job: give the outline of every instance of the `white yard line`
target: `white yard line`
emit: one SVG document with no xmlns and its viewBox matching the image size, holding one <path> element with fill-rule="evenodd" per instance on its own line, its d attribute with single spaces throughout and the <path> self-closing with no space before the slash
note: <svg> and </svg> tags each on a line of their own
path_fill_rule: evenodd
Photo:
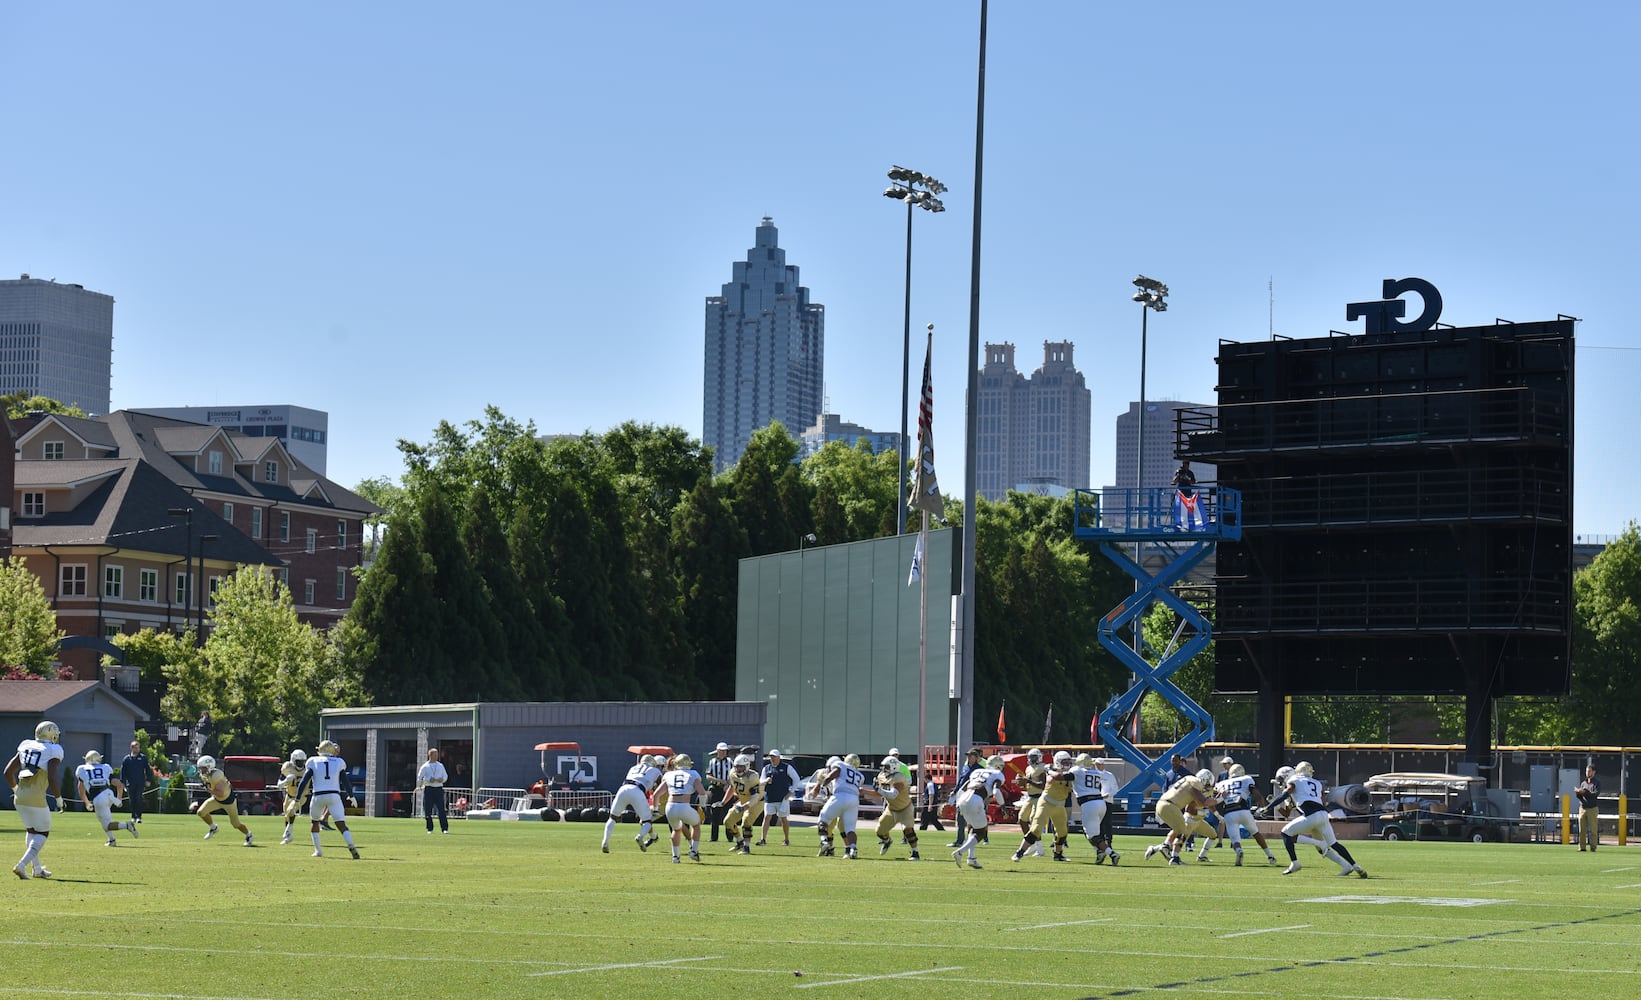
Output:
<svg viewBox="0 0 1641 1000">
<path fill-rule="evenodd" d="M 673 959 L 626 963 L 614 963 L 536 972 L 527 974 L 530 977 L 548 976 L 598 972 L 620 969 L 655 967 L 664 967 L 689 962 L 700 962 L 716 960 L 724 956 L 699 956 Z"/>
<path fill-rule="evenodd" d="M 797 988 L 805 988 L 856 984 L 865 982 L 916 977 L 947 972 L 962 971 L 964 967 L 955 967 L 933 968 L 925 970 L 915 970 L 899 973 L 870 976 L 861 976 L 824 982 L 810 982 L 797 984 Z"/>
<path fill-rule="evenodd" d="M 1291 926 L 1251 930 L 1220 935 L 1219 938 L 1234 938 L 1238 937 L 1303 929 L 1310 927 L 1312 925 L 1293 925 Z"/>
<path fill-rule="evenodd" d="M 1100 918 L 1084 920 L 1039 924 L 1005 929 L 1011 931 L 1026 931 L 1039 929 L 1105 923 L 1114 922 L 1116 918 Z"/>
<path fill-rule="evenodd" d="M 1481 886 L 1498 885 L 1505 884 L 1518 883 L 1522 881 L 1521 879 L 1504 879 L 1506 880 L 1501 880 L 1478 883 L 1474 883 L 1474 885 Z"/>
</svg>

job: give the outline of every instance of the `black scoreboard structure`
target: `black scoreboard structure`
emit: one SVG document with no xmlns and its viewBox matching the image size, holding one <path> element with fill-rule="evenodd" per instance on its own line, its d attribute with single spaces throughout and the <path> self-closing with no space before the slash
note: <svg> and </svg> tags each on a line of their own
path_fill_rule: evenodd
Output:
<svg viewBox="0 0 1641 1000">
<path fill-rule="evenodd" d="M 1220 483 L 1243 491 L 1243 538 L 1219 546 L 1216 573 L 1216 688 L 1222 692 L 1258 692 L 1261 758 L 1275 763 L 1283 752 L 1285 697 L 1292 695 L 1462 694 L 1466 700 L 1466 759 L 1482 763 L 1491 755 L 1493 698 L 1514 695 L 1564 695 L 1569 691 L 1572 618 L 1572 487 L 1574 319 L 1468 327 L 1441 325 L 1441 297 L 1428 281 L 1385 280 L 1382 301 L 1347 305 L 1347 319 L 1366 318 L 1366 333 L 1220 345 L 1217 411 L 1185 408 L 1175 414 L 1179 456 L 1213 463 Z M 1423 299 L 1422 315 L 1403 322 L 1409 291 Z"/>
</svg>

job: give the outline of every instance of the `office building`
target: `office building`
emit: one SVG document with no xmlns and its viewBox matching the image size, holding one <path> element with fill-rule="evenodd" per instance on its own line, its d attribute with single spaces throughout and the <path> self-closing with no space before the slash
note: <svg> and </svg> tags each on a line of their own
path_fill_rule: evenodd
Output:
<svg viewBox="0 0 1641 1000">
<path fill-rule="evenodd" d="M 1083 375 L 1074 367 L 1072 342 L 1045 341 L 1043 362 L 1028 378 L 1015 367 L 1013 343 L 987 344 L 977 392 L 978 436 L 976 455 L 976 489 L 981 496 L 993 501 L 1002 499 L 1011 488 L 1026 486 L 1031 492 L 1048 493 L 1055 487 L 1074 489 L 1090 487 L 1091 396 Z"/>
<path fill-rule="evenodd" d="M 142 413 L 221 428 L 224 432 L 250 437 L 271 437 L 279 439 L 291 456 L 322 476 L 326 474 L 328 412 L 284 404 L 269 405 L 248 405 L 157 407 L 138 408 Z"/>
<path fill-rule="evenodd" d="M 109 412 L 111 388 L 113 297 L 84 289 L 83 285 L 32 278 L 25 274 L 14 280 L 0 280 L 0 395 L 20 394 L 45 396 L 95 415 Z"/>
<path fill-rule="evenodd" d="M 1139 485 L 1151 488 L 1168 486 L 1180 464 L 1176 454 L 1177 443 L 1176 410 L 1186 408 L 1212 415 L 1214 407 L 1197 403 L 1175 400 L 1147 400 L 1144 404 L 1144 484 L 1137 483 L 1136 468 L 1139 461 L 1140 403 L 1131 401 L 1127 411 L 1116 417 L 1116 488 L 1131 489 Z M 1193 460 L 1192 469 L 1199 483 L 1210 483 L 1218 473 L 1212 464 Z"/>
<path fill-rule="evenodd" d="M 778 420 L 795 439 L 814 423 L 823 408 L 824 306 L 809 301 L 809 290 L 800 284 L 798 267 L 787 264 L 772 218 L 765 216 L 755 231 L 755 244 L 744 261 L 733 262 L 732 280 L 722 285 L 720 294 L 706 298 L 703 394 L 703 443 L 715 450 L 715 470 L 722 471 L 737 463 L 754 431 Z"/>
<path fill-rule="evenodd" d="M 819 451 L 830 441 L 840 441 L 852 449 L 863 438 L 870 442 L 874 454 L 881 454 L 887 451 L 900 452 L 900 436 L 898 432 L 879 432 L 844 420 L 838 414 L 824 413 L 819 415 L 817 421 L 803 430 L 801 437 L 799 458 L 805 458 Z"/>
</svg>

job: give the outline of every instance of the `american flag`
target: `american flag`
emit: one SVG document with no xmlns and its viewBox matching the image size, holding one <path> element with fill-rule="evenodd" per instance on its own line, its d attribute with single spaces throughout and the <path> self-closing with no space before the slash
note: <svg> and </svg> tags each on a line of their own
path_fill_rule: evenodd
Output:
<svg viewBox="0 0 1641 1000">
<path fill-rule="evenodd" d="M 933 324 L 928 327 L 928 344 L 923 372 L 918 424 L 919 450 L 912 493 L 908 501 L 909 508 L 924 510 L 934 516 L 943 516 L 944 506 L 935 470 L 932 437 L 932 382 L 931 373 Z"/>
</svg>

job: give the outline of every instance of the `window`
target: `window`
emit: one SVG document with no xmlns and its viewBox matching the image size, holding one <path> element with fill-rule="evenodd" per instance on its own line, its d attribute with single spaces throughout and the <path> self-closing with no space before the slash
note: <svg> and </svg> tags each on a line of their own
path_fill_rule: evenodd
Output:
<svg viewBox="0 0 1641 1000">
<path fill-rule="evenodd" d="M 104 639 L 111 640 L 122 633 L 122 627 L 123 623 L 117 622 L 106 622 L 104 628 Z"/>
<path fill-rule="evenodd" d="M 290 514 L 286 511 L 280 511 L 280 523 L 279 540 L 282 542 L 290 542 Z"/>
<path fill-rule="evenodd" d="M 270 483 L 275 483 L 279 482 L 279 466 L 277 461 L 268 461 L 264 463 L 264 481 Z"/>
<path fill-rule="evenodd" d="M 263 522 L 263 510 L 259 507 L 253 507 L 251 510 L 251 538 L 258 539 L 262 538 Z"/>
<path fill-rule="evenodd" d="M 336 524 L 337 549 L 340 551 L 345 551 L 347 547 L 347 521 L 339 519 Z"/>
<path fill-rule="evenodd" d="M 339 602 L 346 601 L 347 597 L 347 569 L 339 566 L 336 571 L 336 597 Z"/>
<path fill-rule="evenodd" d="M 214 607 L 216 602 L 217 594 L 222 584 L 223 578 L 219 576 L 212 576 L 208 578 L 207 599 L 207 607 Z"/>
<path fill-rule="evenodd" d="M 213 450 L 208 453 L 208 460 L 207 465 L 208 473 L 215 475 L 222 475 L 223 467 L 223 453 L 219 450 Z"/>
<path fill-rule="evenodd" d="M 103 597 L 119 599 L 123 597 L 123 567 L 118 565 L 107 565 L 104 569 L 105 577 L 103 587 Z"/>
<path fill-rule="evenodd" d="M 304 591 L 304 603 L 310 606 L 314 605 L 316 592 L 316 581 L 309 579 L 305 580 Z"/>
<path fill-rule="evenodd" d="M 231 503 L 223 503 L 223 517 L 230 525 L 233 523 L 234 505 Z"/>
<path fill-rule="evenodd" d="M 139 573 L 139 600 L 150 602 L 157 601 L 158 571 L 153 569 L 141 569 Z"/>
<path fill-rule="evenodd" d="M 186 608 L 191 606 L 191 576 L 185 572 L 180 572 L 175 575 L 174 598 L 174 603 Z"/>
<path fill-rule="evenodd" d="M 65 458 L 65 443 L 62 441 L 48 441 L 43 444 L 42 457 L 47 460 L 61 460 Z"/>
<path fill-rule="evenodd" d="M 315 553 L 317 545 L 317 529 L 310 528 L 306 530 L 306 542 L 305 551 L 309 554 Z"/>
<path fill-rule="evenodd" d="M 284 585 L 288 590 L 289 584 L 288 567 L 279 567 L 276 572 L 279 582 Z"/>
<path fill-rule="evenodd" d="M 85 596 L 87 592 L 87 568 L 85 564 L 66 564 L 61 567 L 59 586 L 59 596 L 65 597 L 76 596 Z"/>
<path fill-rule="evenodd" d="M 46 511 L 45 502 L 45 494 L 41 492 L 23 492 L 22 497 L 22 517 L 43 517 Z"/>
</svg>

